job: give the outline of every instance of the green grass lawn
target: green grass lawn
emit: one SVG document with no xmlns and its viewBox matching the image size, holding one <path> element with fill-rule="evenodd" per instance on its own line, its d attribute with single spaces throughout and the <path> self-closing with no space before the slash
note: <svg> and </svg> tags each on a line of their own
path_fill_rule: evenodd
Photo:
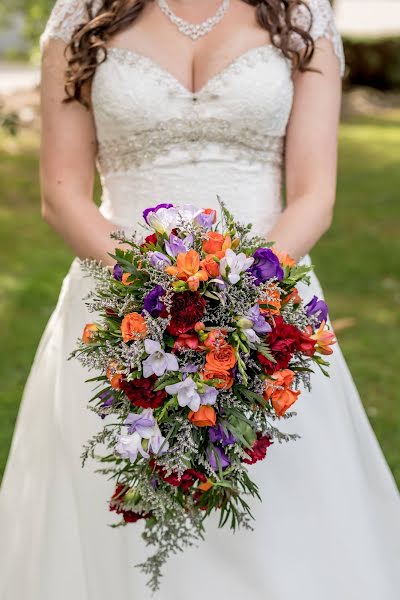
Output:
<svg viewBox="0 0 400 600">
<path fill-rule="evenodd" d="M 392 469 L 400 484 L 400 455 L 398 448 L 400 429 L 400 348 L 399 339 L 400 311 L 400 239 L 399 230 L 400 208 L 399 198 L 400 182 L 399 154 L 400 144 L 400 114 L 394 113 L 387 117 L 378 119 L 362 119 L 341 125 L 341 138 L 338 201 L 334 225 L 312 254 L 326 292 L 332 317 L 348 327 L 339 330 L 340 341 L 362 396 L 366 409 Z M 0 354 L 0 470 L 4 468 L 23 387 L 40 335 L 56 301 L 60 285 L 72 257 L 64 245 L 41 220 L 39 208 L 37 141 L 35 134 L 24 132 L 16 139 L 0 138 L 0 185 L 1 189 L 0 226 L 1 267 L 0 274 L 0 328 L 2 340 Z"/>
</svg>

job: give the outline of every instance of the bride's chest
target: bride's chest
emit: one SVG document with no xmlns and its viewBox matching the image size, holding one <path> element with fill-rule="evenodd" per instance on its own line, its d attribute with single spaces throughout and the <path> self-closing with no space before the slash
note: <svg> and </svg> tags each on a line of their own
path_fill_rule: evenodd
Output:
<svg viewBox="0 0 400 600">
<path fill-rule="evenodd" d="M 171 74 L 152 60 L 142 55 L 120 48 L 109 48 L 107 61 L 98 67 L 92 86 L 93 109 L 99 141 L 129 137 L 144 131 L 158 133 L 162 131 L 173 136 L 173 131 L 186 129 L 188 137 L 204 134 L 230 138 L 244 135 L 246 131 L 254 134 L 278 137 L 284 137 L 292 105 L 293 91 L 290 62 L 274 47 L 267 45 L 246 52 L 213 77 L 196 94 L 189 91 Z"/>
</svg>

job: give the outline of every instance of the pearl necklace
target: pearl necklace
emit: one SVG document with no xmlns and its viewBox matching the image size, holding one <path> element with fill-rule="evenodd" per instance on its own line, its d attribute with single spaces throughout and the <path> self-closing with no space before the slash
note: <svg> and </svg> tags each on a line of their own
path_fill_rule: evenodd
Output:
<svg viewBox="0 0 400 600">
<path fill-rule="evenodd" d="M 215 26 L 222 20 L 228 9 L 230 4 L 230 0 L 223 0 L 218 10 L 214 16 L 207 19 L 203 22 L 199 24 L 190 23 L 179 17 L 171 10 L 166 0 L 157 0 L 160 9 L 178 29 L 182 34 L 189 36 L 194 41 L 201 37 L 210 33 Z"/>
</svg>

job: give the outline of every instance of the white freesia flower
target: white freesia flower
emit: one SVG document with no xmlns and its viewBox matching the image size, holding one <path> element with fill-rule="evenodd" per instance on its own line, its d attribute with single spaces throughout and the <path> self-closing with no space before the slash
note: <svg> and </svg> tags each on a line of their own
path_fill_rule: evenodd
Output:
<svg viewBox="0 0 400 600">
<path fill-rule="evenodd" d="M 185 380 L 172 385 L 166 386 L 165 390 L 171 395 L 177 395 L 178 402 L 181 407 L 188 406 L 192 411 L 196 412 L 200 408 L 201 399 L 197 389 L 196 383 L 192 379 L 191 377 L 187 377 Z"/>
<path fill-rule="evenodd" d="M 254 262 L 254 258 L 248 257 L 243 253 L 236 254 L 232 249 L 227 249 L 224 257 L 220 262 L 220 272 L 222 276 L 226 279 L 232 284 L 236 284 L 240 279 L 240 274 L 245 271 L 249 269 Z"/>
<path fill-rule="evenodd" d="M 139 433 L 135 432 L 130 435 L 122 435 L 120 436 L 115 448 L 116 452 L 124 459 L 129 459 L 131 463 L 135 462 L 139 453 L 143 458 L 149 458 L 149 454 L 143 449 L 142 444 L 142 439 Z"/>
<path fill-rule="evenodd" d="M 174 207 L 169 208 L 160 208 L 155 212 L 151 212 L 147 217 L 147 221 L 150 226 L 157 232 L 163 234 L 165 233 L 169 236 L 174 228 L 176 227 L 178 218 L 178 210 Z"/>
<path fill-rule="evenodd" d="M 243 333 L 245 334 L 247 339 L 250 343 L 254 345 L 261 342 L 260 338 L 252 328 L 244 328 L 246 329 L 242 329 Z"/>
<path fill-rule="evenodd" d="M 165 353 L 161 346 L 161 344 L 157 341 L 146 339 L 144 343 L 146 353 L 150 355 L 143 362 L 143 376 L 147 378 L 154 374 L 159 377 L 167 371 L 178 371 L 179 369 L 178 361 L 175 355 L 169 353 Z"/>
</svg>

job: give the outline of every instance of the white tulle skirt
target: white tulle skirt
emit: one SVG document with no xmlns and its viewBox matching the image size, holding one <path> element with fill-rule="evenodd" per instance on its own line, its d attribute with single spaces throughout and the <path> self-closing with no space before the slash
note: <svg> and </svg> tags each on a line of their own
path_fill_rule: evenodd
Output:
<svg viewBox="0 0 400 600">
<path fill-rule="evenodd" d="M 400 596 L 400 502 L 396 486 L 366 417 L 340 349 L 336 347 L 332 358 L 330 380 L 317 373 L 314 378 L 312 392 L 302 394 L 296 406 L 298 417 L 284 424 L 303 437 L 298 442 L 271 446 L 267 460 L 252 467 L 252 474 L 260 486 L 263 503 L 254 502 L 254 531 L 235 533 L 217 529 L 215 521 L 209 522 L 207 540 L 199 546 L 173 558 L 168 565 L 161 591 L 154 597 L 158 600 L 243 600 L 397 600 Z M 21 406 L 0 497 L 0 600 L 144 600 L 150 597 L 144 577 L 134 565 L 143 560 L 146 551 L 140 536 L 141 524 L 114 529 L 107 526 L 116 519 L 107 509 L 113 485 L 87 467 L 80 468 L 81 444 L 101 427 L 98 417 L 85 408 L 91 388 L 84 382 L 87 375 L 78 363 L 66 360 L 85 324 L 92 320 L 82 301 L 90 286 L 75 260 L 64 282 L 58 304 L 49 322 L 37 352 Z M 322 296 L 319 284 L 313 275 L 312 286 L 301 293 Z"/>
</svg>

